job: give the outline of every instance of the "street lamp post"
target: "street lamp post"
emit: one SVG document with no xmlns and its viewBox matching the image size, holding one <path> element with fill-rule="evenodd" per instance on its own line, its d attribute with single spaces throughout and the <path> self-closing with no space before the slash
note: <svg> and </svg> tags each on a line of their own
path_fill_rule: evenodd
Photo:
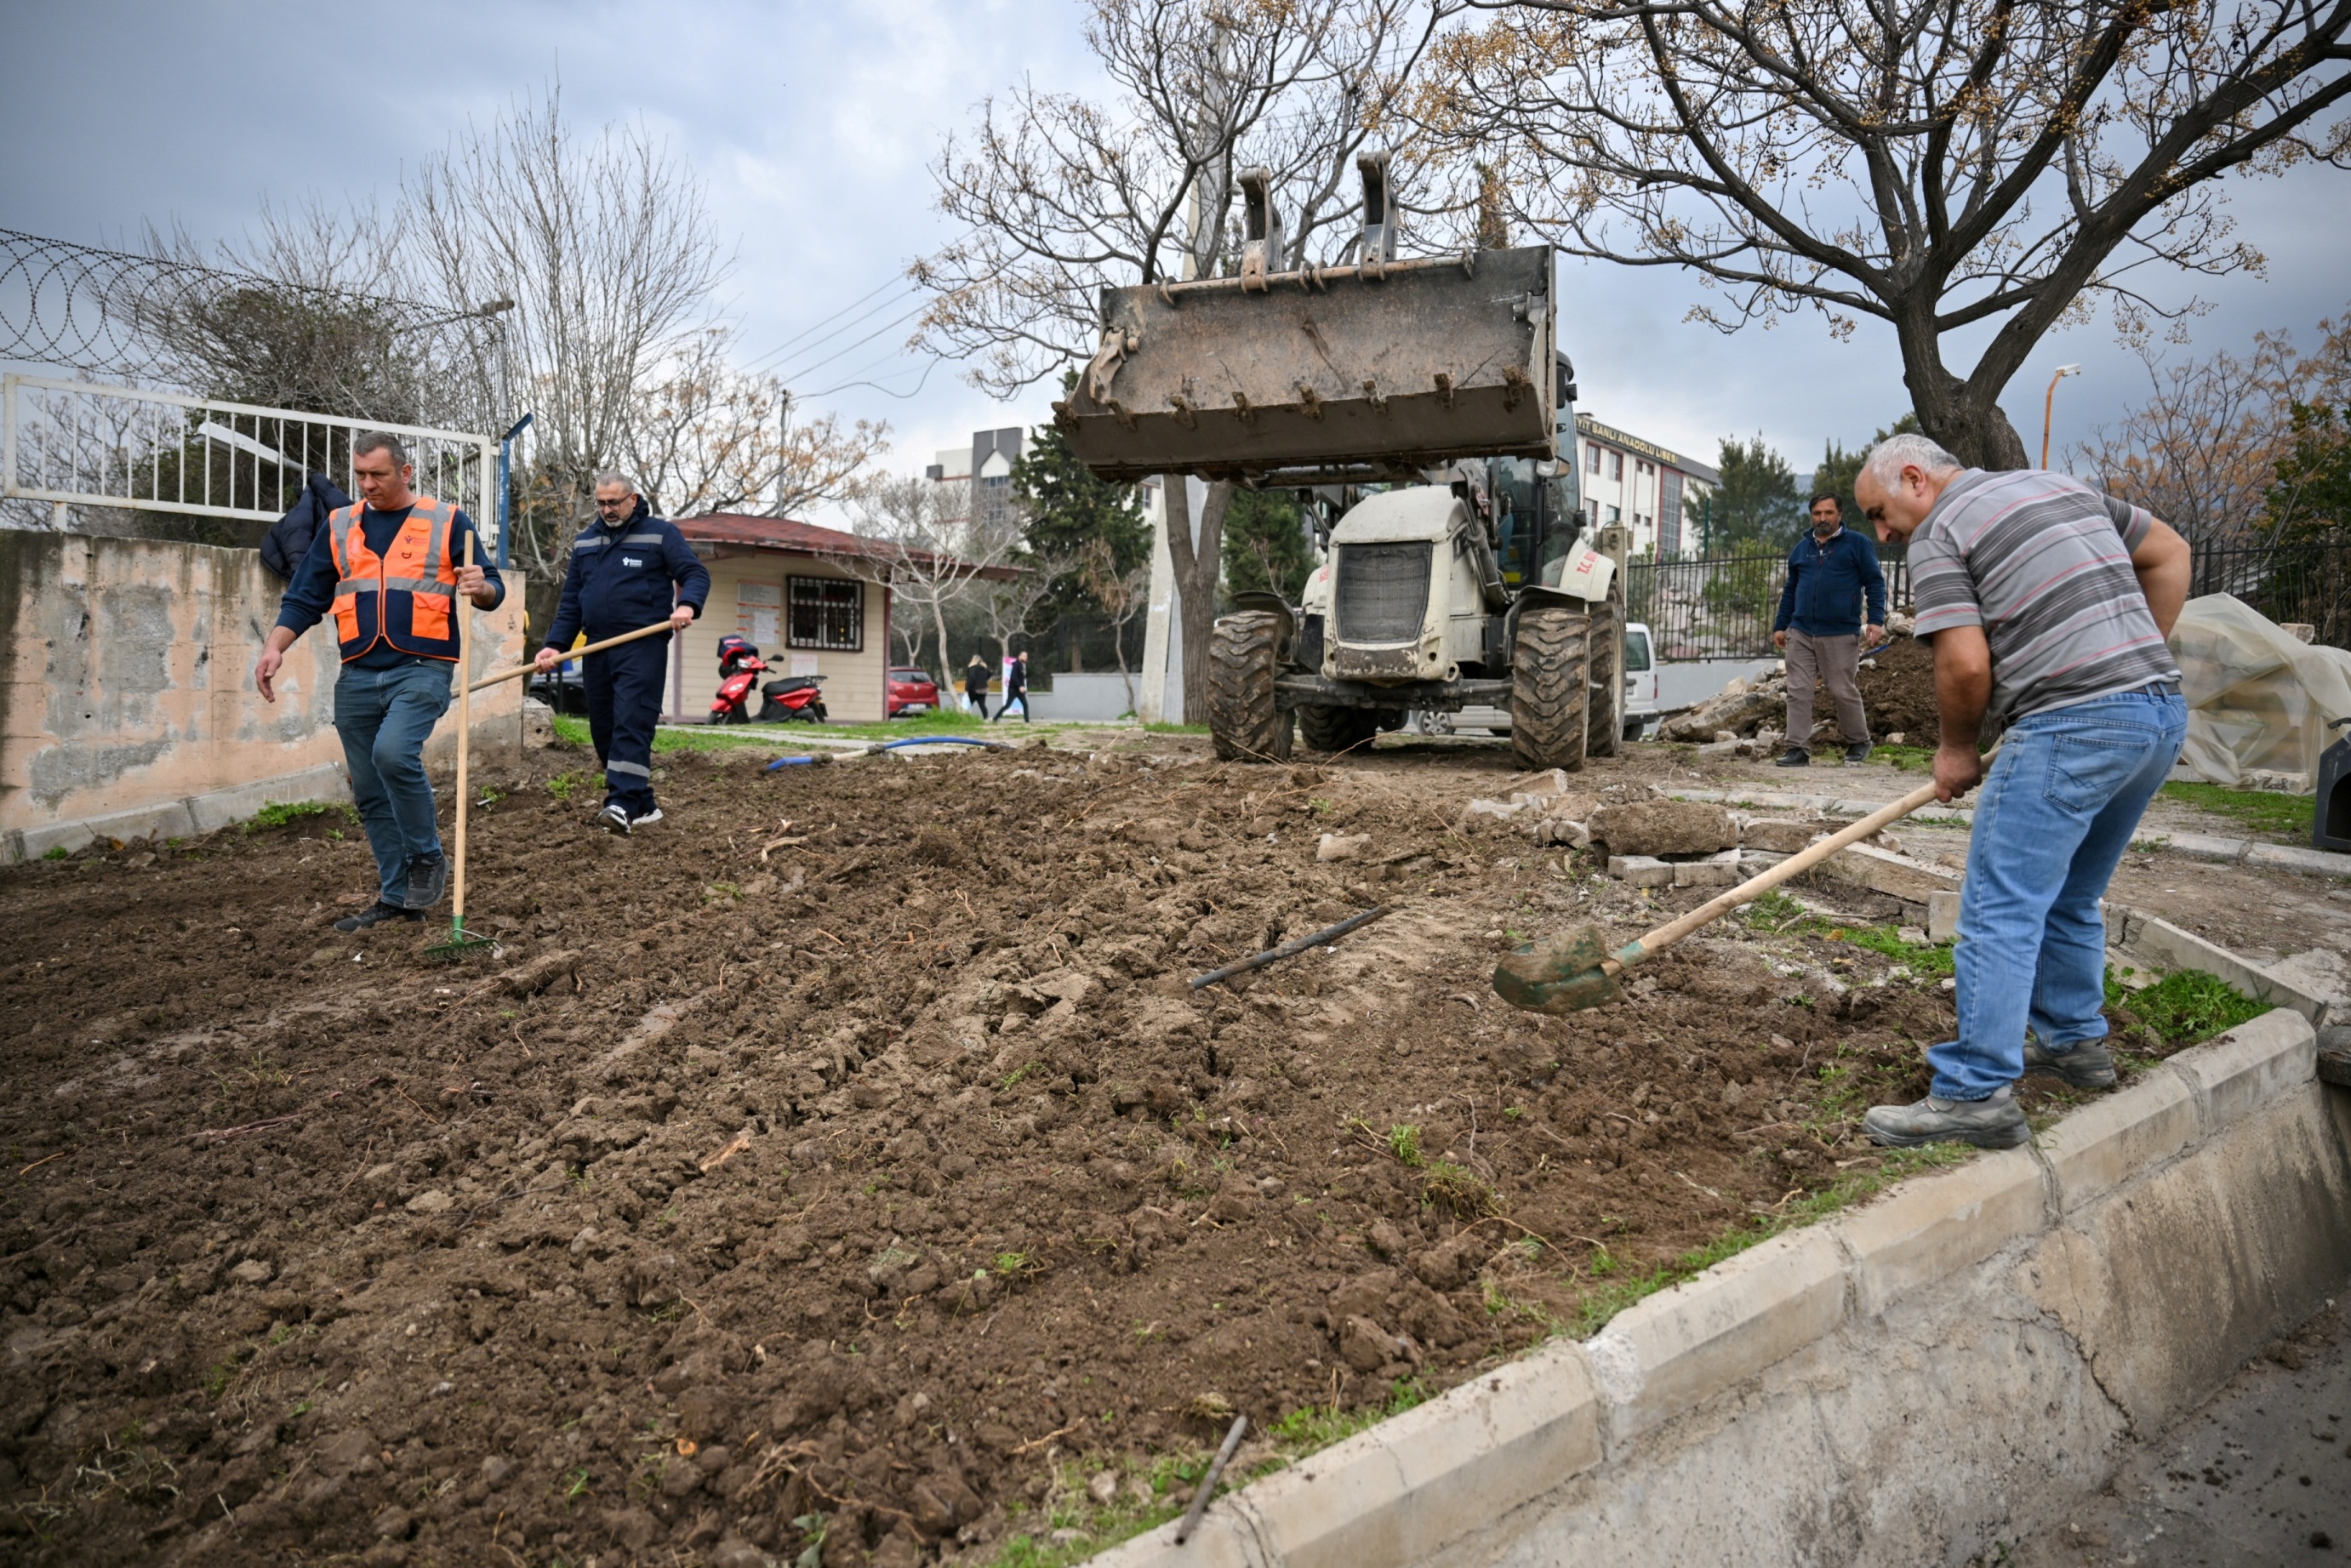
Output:
<svg viewBox="0 0 2351 1568">
<path fill-rule="evenodd" d="M 2050 382 L 2044 402 L 2044 431 L 2040 466 L 2045 471 L 2049 465 L 2049 454 L 2053 411 L 2053 395 L 2058 382 L 2066 377 L 2078 375 L 2083 368 L 2077 364 L 2058 366 Z"/>
</svg>

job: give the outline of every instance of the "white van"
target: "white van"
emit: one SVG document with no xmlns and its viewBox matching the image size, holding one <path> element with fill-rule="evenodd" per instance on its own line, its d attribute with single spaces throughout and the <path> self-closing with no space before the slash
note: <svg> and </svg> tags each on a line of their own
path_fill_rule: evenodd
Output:
<svg viewBox="0 0 2351 1568">
<path fill-rule="evenodd" d="M 1656 664 L 1650 628 L 1646 623 L 1627 622 L 1624 635 L 1624 670 L 1623 735 L 1627 741 L 1638 738 L 1660 709 L 1660 679 Z"/>
</svg>

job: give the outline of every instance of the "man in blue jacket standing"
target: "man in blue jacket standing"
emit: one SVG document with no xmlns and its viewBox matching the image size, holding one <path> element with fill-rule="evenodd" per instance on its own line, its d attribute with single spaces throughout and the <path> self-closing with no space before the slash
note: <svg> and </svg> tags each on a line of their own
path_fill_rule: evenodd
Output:
<svg viewBox="0 0 2351 1568">
<path fill-rule="evenodd" d="M 1773 643 L 1787 655 L 1787 748 L 1778 760 L 1779 767 L 1809 766 L 1814 681 L 1824 682 L 1847 743 L 1844 758 L 1849 764 L 1865 760 L 1872 750 L 1856 674 L 1863 651 L 1881 640 L 1887 613 L 1885 580 L 1874 543 L 1865 536 L 1843 528 L 1839 498 L 1823 494 L 1811 503 L 1812 528 L 1792 549 L 1773 629 Z"/>
<path fill-rule="evenodd" d="M 595 643 L 668 618 L 673 632 L 644 638 L 582 659 L 582 674 L 592 740 L 606 777 L 607 795 L 597 823 L 618 835 L 662 821 L 651 779 L 652 745 L 662 701 L 670 638 L 697 617 L 710 591 L 709 574 L 674 524 L 653 517 L 628 477 L 610 473 L 599 476 L 593 492 L 599 520 L 575 538 L 558 614 L 535 661 L 541 673 L 555 670 L 577 634 Z"/>
</svg>

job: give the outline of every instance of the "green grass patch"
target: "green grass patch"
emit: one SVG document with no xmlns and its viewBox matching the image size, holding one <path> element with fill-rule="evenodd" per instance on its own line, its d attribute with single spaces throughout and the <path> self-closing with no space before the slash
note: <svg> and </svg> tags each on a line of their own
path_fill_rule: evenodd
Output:
<svg viewBox="0 0 2351 1568">
<path fill-rule="evenodd" d="M 1874 1170 L 1848 1172 L 1831 1186 L 1810 1194 L 1776 1215 L 1759 1216 L 1646 1272 L 1614 1278 L 1622 1260 L 1608 1258 L 1604 1248 L 1595 1252 L 1590 1272 L 1607 1281 L 1585 1290 L 1564 1326 L 1573 1338 L 1585 1339 L 1599 1332 L 1614 1315 L 1656 1291 L 1674 1286 L 1781 1233 L 1806 1227 L 1878 1193 L 1896 1181 L 1921 1171 L 1961 1163 L 1976 1151 L 1963 1145 L 1945 1144 L 1886 1152 Z"/>
<path fill-rule="evenodd" d="M 1200 725 L 1155 722 L 1143 726 L 1147 733 L 1205 737 L 1211 733 L 1209 727 L 1204 724 Z"/>
<path fill-rule="evenodd" d="M 2232 820 L 2246 829 L 2283 841 L 2304 844 L 2309 843 L 2314 821 L 2314 797 L 2236 789 L 2199 782 L 2169 782 L 2162 786 L 2163 796 Z"/>
<path fill-rule="evenodd" d="M 1417 1406 L 1428 1397 L 1427 1390 L 1415 1378 L 1394 1381 L 1387 1400 L 1346 1410 L 1332 1406 L 1303 1406 L 1279 1417 L 1266 1430 L 1286 1461 L 1303 1458 L 1351 1437 L 1384 1419 Z"/>
<path fill-rule="evenodd" d="M 1931 772 L 1935 755 L 1934 748 L 1879 744 L 1874 747 L 1872 760 L 1882 762 L 1898 770 Z"/>
<path fill-rule="evenodd" d="M 2120 1006 L 2176 1048 L 2199 1042 L 2233 1028 L 2270 1009 L 2271 1004 L 2252 999 L 2218 977 L 2200 971 L 2180 970 L 2168 975 L 2149 988 L 2119 996 Z M 2116 998 L 2119 987 L 2110 985 L 2109 998 Z"/>
<path fill-rule="evenodd" d="M 242 831 L 248 834 L 287 826 L 311 818 L 338 816 L 356 821 L 356 816 L 349 807 L 316 801 L 266 804 L 243 825 Z"/>
<path fill-rule="evenodd" d="M 1881 926 L 1832 928 L 1825 933 L 1828 939 L 1859 946 L 1911 967 L 1914 972 L 1945 977 L 1955 974 L 1954 951 L 1952 946 L 1905 941 L 1896 929 Z"/>
<path fill-rule="evenodd" d="M 64 844 L 53 845 L 41 858 L 49 861 L 64 861 L 70 857 L 71 852 Z"/>
</svg>

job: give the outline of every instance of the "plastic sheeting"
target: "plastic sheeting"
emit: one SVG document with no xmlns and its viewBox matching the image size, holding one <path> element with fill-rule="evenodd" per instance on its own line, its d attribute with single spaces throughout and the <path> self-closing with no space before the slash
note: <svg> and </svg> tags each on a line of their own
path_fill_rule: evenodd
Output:
<svg viewBox="0 0 2351 1568">
<path fill-rule="evenodd" d="M 2321 753 L 2332 740 L 2326 721 L 2351 716 L 2351 651 L 2304 644 L 2232 596 L 2219 593 L 2189 601 L 2169 641 L 2181 672 L 2189 716 L 2181 765 L 2202 781 L 2237 787 L 2248 773 L 2261 768 L 2316 778 Z"/>
</svg>

